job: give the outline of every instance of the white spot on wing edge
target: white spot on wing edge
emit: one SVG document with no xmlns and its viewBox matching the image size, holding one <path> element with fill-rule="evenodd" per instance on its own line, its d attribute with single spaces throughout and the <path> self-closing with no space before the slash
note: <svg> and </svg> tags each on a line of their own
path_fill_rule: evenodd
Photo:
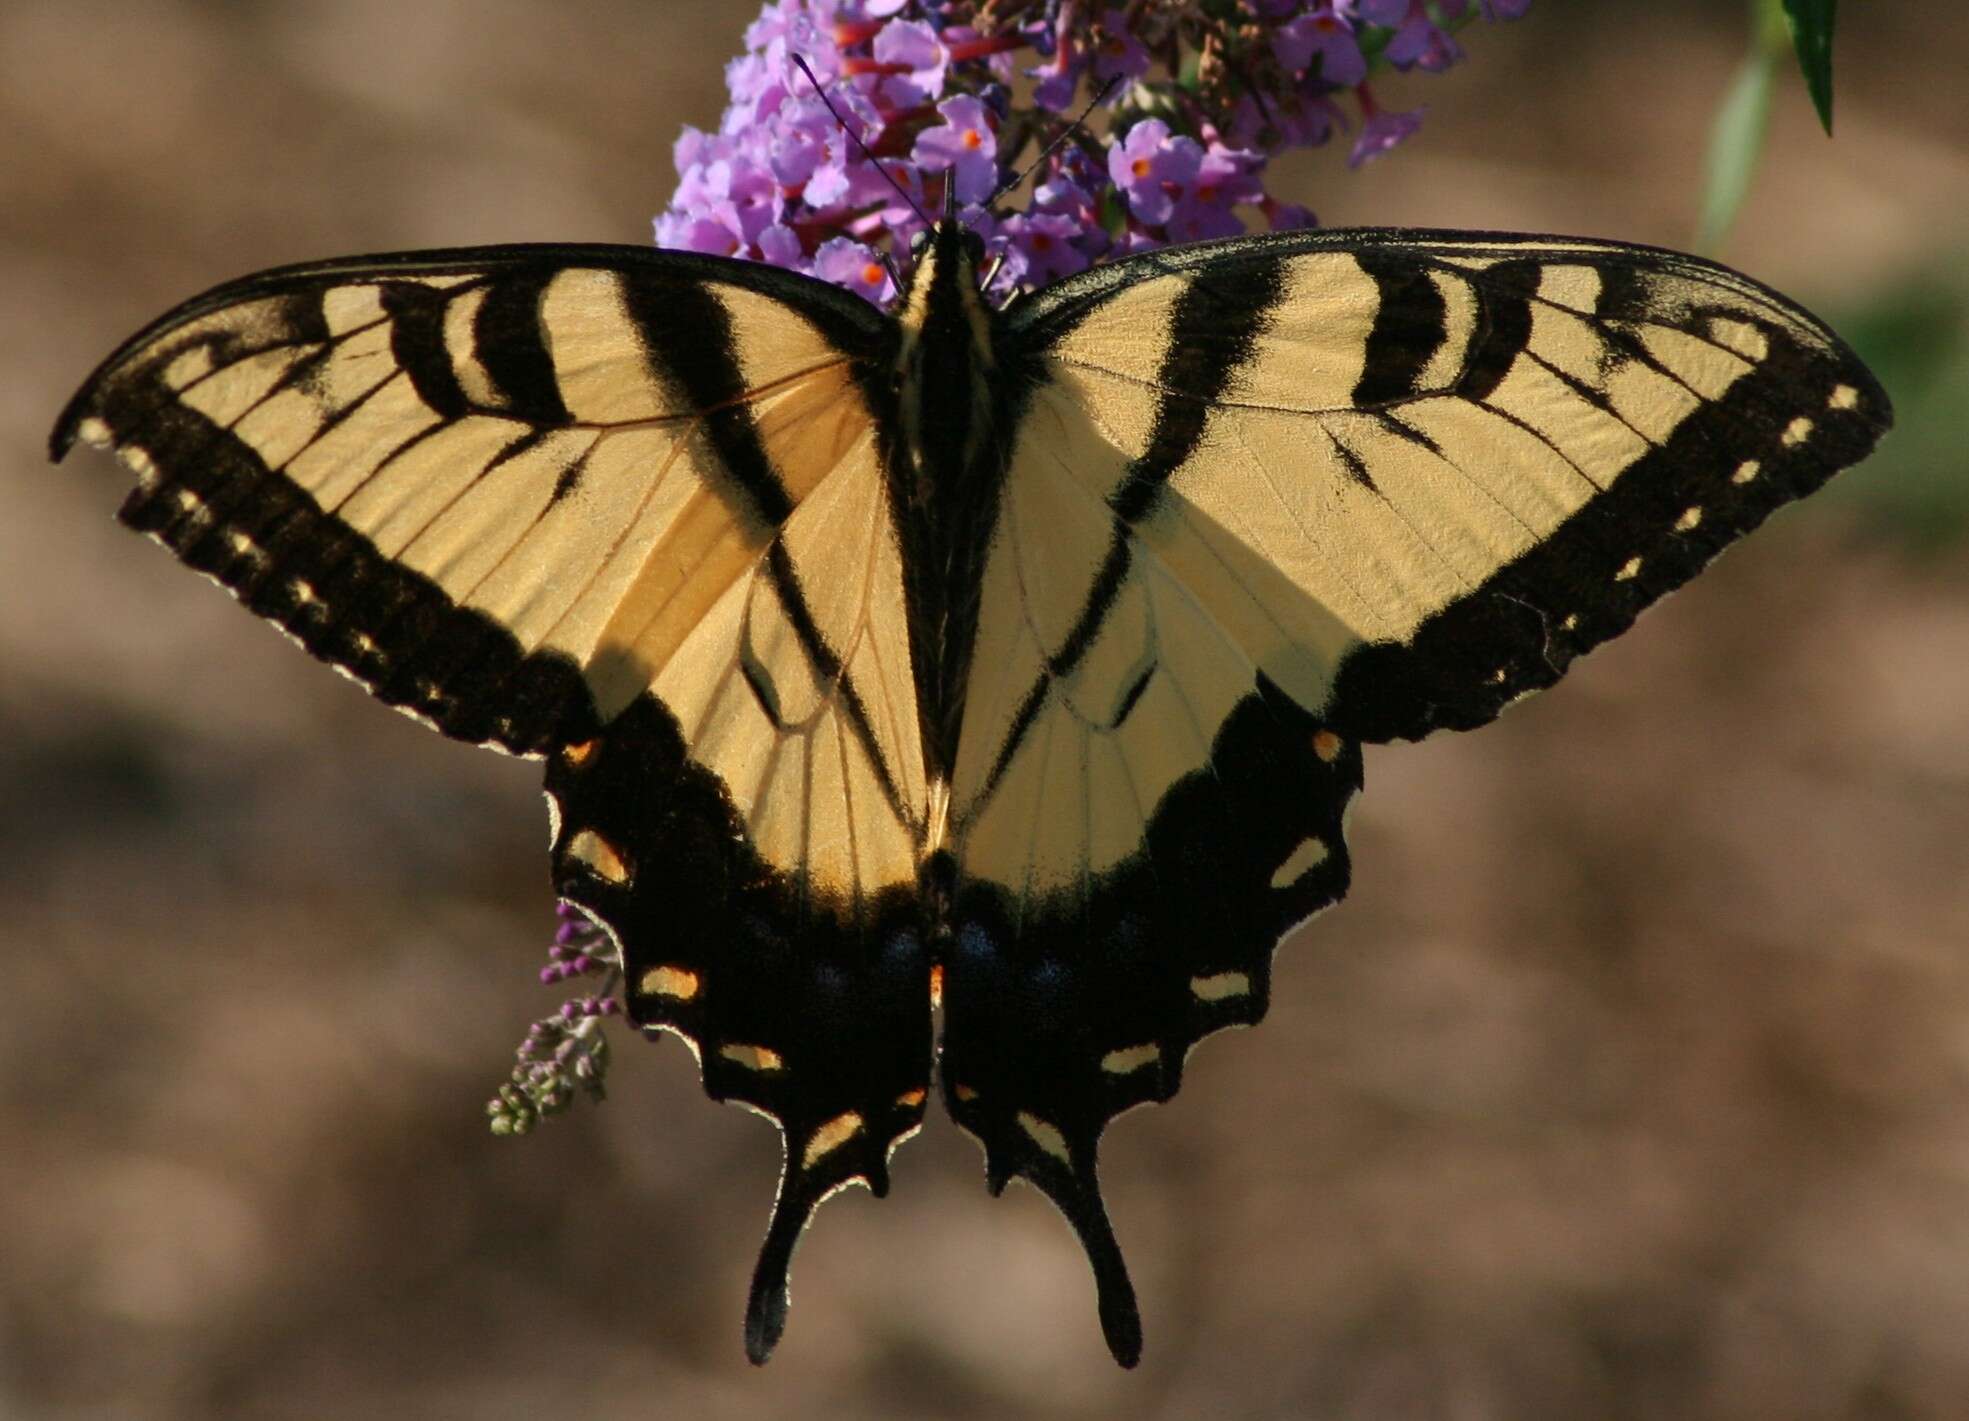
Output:
<svg viewBox="0 0 1969 1421">
<path fill-rule="evenodd" d="M 1271 887 L 1275 889 L 1285 888 L 1302 875 L 1326 861 L 1330 851 L 1325 841 L 1317 836 L 1309 836 L 1295 848 L 1274 873 L 1271 879 Z"/>
<path fill-rule="evenodd" d="M 583 829 L 573 834 L 564 851 L 566 856 L 586 865 L 598 875 L 612 884 L 621 885 L 628 883 L 631 877 L 630 866 L 617 848 L 593 829 Z"/>
<path fill-rule="evenodd" d="M 674 1036 L 685 1044 L 702 1072 L 702 1051 L 696 1039 L 680 1027 L 672 1023 L 655 1022 L 644 1025 L 641 1029 L 649 1040 L 656 1034 L 666 1033 Z M 778 1125 L 777 1118 L 742 1101 L 731 1102 L 751 1110 Z"/>
<path fill-rule="evenodd" d="M 1699 525 L 1703 515 L 1702 510 L 1699 506 L 1691 506 L 1682 512 L 1673 526 L 1676 532 L 1689 532 Z"/>
<path fill-rule="evenodd" d="M 1739 485 L 1746 484 L 1757 478 L 1761 470 L 1761 463 L 1756 460 L 1745 460 L 1733 472 L 1731 476 L 1731 482 Z"/>
<path fill-rule="evenodd" d="M 898 1148 L 923 1130 L 923 1124 L 920 1120 L 908 1126 L 891 1139 L 885 1153 L 885 1161 L 892 1161 Z M 856 1178 L 849 1182 L 867 1183 L 867 1181 Z"/>
<path fill-rule="evenodd" d="M 848 1111 L 824 1123 L 816 1129 L 806 1146 L 802 1156 L 801 1166 L 803 1170 L 811 1169 L 823 1158 L 862 1131 L 865 1122 L 858 1112 Z"/>
<path fill-rule="evenodd" d="M 1223 972 L 1206 976 L 1196 976 L 1191 979 L 1190 986 L 1193 996 L 1201 1001 L 1212 1002 L 1248 995 L 1251 989 L 1250 978 L 1243 972 Z"/>
<path fill-rule="evenodd" d="M 1100 1066 L 1104 1072 L 1115 1075 L 1130 1074 L 1158 1061 L 1161 1055 L 1160 1048 L 1156 1043 L 1151 1042 L 1107 1052 L 1101 1059 Z"/>
<path fill-rule="evenodd" d="M 1781 437 L 1781 443 L 1786 447 L 1795 447 L 1805 441 L 1812 431 L 1814 424 L 1810 418 L 1803 416 L 1797 416 L 1788 424 Z"/>
<path fill-rule="evenodd" d="M 686 1001 L 695 999 L 701 987 L 701 979 L 695 971 L 676 965 L 663 965 L 645 971 L 637 984 L 641 994 L 664 996 L 675 1000 Z"/>
<path fill-rule="evenodd" d="M 155 488 L 162 480 L 162 475 L 149 451 L 141 446 L 132 444 L 120 447 L 116 452 L 121 461 L 136 475 L 140 487 L 149 490 Z"/>
<path fill-rule="evenodd" d="M 1613 575 L 1616 582 L 1631 580 L 1637 576 L 1642 566 L 1642 559 L 1637 556 L 1631 558 Z"/>
<path fill-rule="evenodd" d="M 1828 400 L 1828 408 L 1839 410 L 1848 410 L 1856 407 L 1859 402 L 1859 392 L 1856 387 L 1842 383 L 1834 388 Z"/>
<path fill-rule="evenodd" d="M 1064 1135 L 1057 1126 L 1027 1111 L 1020 1110 L 1015 1117 L 1016 1122 L 1027 1136 L 1041 1149 L 1071 1168 L 1072 1162 L 1071 1155 Z"/>
<path fill-rule="evenodd" d="M 112 431 L 105 421 L 94 415 L 82 420 L 77 427 L 77 437 L 86 443 L 99 448 L 109 447 L 113 442 Z"/>
<path fill-rule="evenodd" d="M 758 1072 L 776 1072 L 786 1069 L 783 1055 L 769 1047 L 754 1044 L 728 1043 L 719 1048 L 720 1057 L 746 1069 Z"/>
</svg>

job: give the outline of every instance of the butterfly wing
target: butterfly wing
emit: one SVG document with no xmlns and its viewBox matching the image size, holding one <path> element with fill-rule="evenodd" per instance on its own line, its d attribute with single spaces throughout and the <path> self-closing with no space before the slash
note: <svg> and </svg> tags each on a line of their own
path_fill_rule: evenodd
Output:
<svg viewBox="0 0 1969 1421">
<path fill-rule="evenodd" d="M 1824 325 L 1760 285 L 1694 257 L 1592 241 L 1398 232 L 1322 232 L 1221 243 L 1142 256 L 1049 287 L 1006 318 L 1024 394 L 1011 441 L 951 792 L 961 945 L 945 983 L 944 1083 L 953 1114 L 985 1142 L 992 1182 L 1023 1174 L 1055 1198 L 1089 1246 L 1116 1354 L 1140 1346 L 1132 1299 L 1095 1186 L 1095 1145 L 1107 1118 L 1176 1091 L 1185 1054 L 1205 1033 L 1264 1014 L 1271 951 L 1283 932 L 1345 893 L 1349 873 L 1341 813 L 1360 784 L 1359 743 L 1475 726 L 1544 685 L 1770 514 L 1868 452 L 1891 417 L 1879 384 Z"/>
<path fill-rule="evenodd" d="M 851 1178 L 884 1188 L 887 1150 L 919 1121 L 930 1071 L 929 969 L 913 904 L 927 797 L 897 553 L 875 435 L 883 389 L 866 377 L 888 331 L 876 311 L 836 288 L 761 266 L 631 247 L 514 247 L 354 260 L 268 272 L 193 300 L 126 343 L 78 393 L 53 435 L 57 458 L 79 437 L 113 447 L 140 478 L 121 515 L 382 698 L 455 736 L 547 758 L 556 884 L 621 943 L 633 1019 L 684 1035 L 701 1058 L 707 1091 L 766 1112 L 785 1129 L 790 1160 L 755 1288 L 748 1338 L 761 1356 L 777 1334 L 793 1241 L 818 1200 Z"/>
</svg>

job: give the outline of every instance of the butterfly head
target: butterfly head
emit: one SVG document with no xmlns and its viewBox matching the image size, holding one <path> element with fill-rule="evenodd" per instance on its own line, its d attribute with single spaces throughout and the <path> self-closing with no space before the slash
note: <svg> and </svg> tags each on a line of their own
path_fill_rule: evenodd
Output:
<svg viewBox="0 0 1969 1421">
<path fill-rule="evenodd" d="M 910 240 L 909 251 L 912 269 L 921 269 L 926 263 L 931 267 L 955 271 L 961 262 L 974 272 L 983 265 L 985 250 L 984 240 L 978 233 L 966 227 L 955 216 L 947 215 L 928 228 L 918 231 Z"/>
<path fill-rule="evenodd" d="M 932 309 L 958 310 L 975 306 L 979 300 L 980 271 L 985 259 L 985 240 L 948 210 L 943 217 L 930 227 L 917 233 L 910 243 L 911 264 L 900 306 L 901 318 L 906 326 L 922 322 Z"/>
</svg>

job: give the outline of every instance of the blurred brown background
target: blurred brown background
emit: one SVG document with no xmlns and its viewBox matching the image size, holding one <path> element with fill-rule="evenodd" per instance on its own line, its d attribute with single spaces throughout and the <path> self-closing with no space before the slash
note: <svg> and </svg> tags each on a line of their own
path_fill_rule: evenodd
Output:
<svg viewBox="0 0 1969 1421">
<path fill-rule="evenodd" d="M 748 1368 L 738 1345 L 745 1282 L 780 1162 L 770 1128 L 704 1102 L 686 1052 L 618 1034 L 613 1096 L 517 1142 L 491 1139 L 480 1112 L 526 1023 L 555 999 L 530 981 L 551 922 L 537 768 L 449 744 L 374 705 L 109 520 L 126 479 L 99 456 L 47 468 L 40 446 L 63 398 L 115 341 L 180 298 L 250 268 L 345 252 L 526 239 L 647 240 L 679 123 L 716 121 L 720 71 L 752 6 L 707 1 L 285 4 L 7 0 L 0 8 L 0 459 L 0 1416 L 69 1418 L 887 1415 L 1426 1418 L 1957 1418 L 1969 1414 L 1969 394 L 1969 17 L 1945 0 L 1845 8 L 1835 142 L 1818 135 L 1795 73 L 1786 73 L 1766 166 L 1726 257 L 1836 319 L 1893 389 L 1903 425 L 1874 464 L 1767 530 L 1548 694 L 1481 733 L 1371 753 L 1352 898 L 1281 954 L 1271 1020 L 1199 1050 L 1177 1103 L 1127 1118 L 1107 1138 L 1103 1175 L 1144 1303 L 1149 1350 L 1132 1375 L 1107 1361 L 1077 1247 L 1036 1193 L 985 1196 L 976 1149 L 940 1118 L 900 1154 L 890 1201 L 852 1192 L 827 1207 L 799 1255 L 791 1331 L 769 1369 Z M 1540 2 L 1520 25 L 1471 30 L 1467 68 L 1383 93 L 1432 108 L 1421 140 L 1356 176 L 1330 150 L 1294 158 L 1281 185 L 1327 220 L 1556 229 L 1686 245 L 1698 205 L 1698 153 L 1747 31 L 1741 4 Z"/>
</svg>

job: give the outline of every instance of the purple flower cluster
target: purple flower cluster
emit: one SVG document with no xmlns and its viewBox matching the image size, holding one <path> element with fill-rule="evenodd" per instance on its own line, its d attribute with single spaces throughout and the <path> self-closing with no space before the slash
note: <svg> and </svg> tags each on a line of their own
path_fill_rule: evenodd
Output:
<svg viewBox="0 0 1969 1421">
<path fill-rule="evenodd" d="M 619 956 L 610 938 L 577 909 L 563 902 L 558 908 L 559 926 L 548 952 L 549 964 L 539 972 L 542 984 L 553 985 L 584 976 L 602 977 L 601 991 L 566 1000 L 554 1014 L 534 1022 L 516 1052 L 517 1064 L 486 1107 L 491 1130 L 498 1135 L 523 1135 L 542 1119 L 565 1111 L 581 1091 L 597 1102 L 603 1098 L 609 1046 L 601 1027 L 604 1020 L 621 1012 L 615 992 L 622 971 Z"/>
<path fill-rule="evenodd" d="M 1312 224 L 1311 212 L 1268 195 L 1263 178 L 1269 157 L 1357 127 L 1348 161 L 1355 166 L 1392 148 L 1417 129 L 1421 113 L 1382 110 L 1369 82 L 1385 70 L 1440 73 L 1463 56 L 1453 35 L 1471 19 L 1517 19 L 1531 0 L 1010 0 L 768 0 L 725 73 L 731 101 L 715 134 L 688 128 L 676 145 L 677 193 L 655 225 L 660 246 L 761 260 L 822 277 L 884 305 L 897 294 L 892 264 L 906 260 L 910 240 L 953 191 L 962 221 L 985 240 L 997 295 L 1040 286 L 1110 255 L 1244 232 L 1254 215 L 1275 230 Z M 999 190 L 1051 143 L 1022 209 L 1000 210 Z M 1108 111 L 1098 131 L 1069 124 L 1080 103 L 1100 94 Z M 812 68 L 820 93 L 794 60 Z"/>
</svg>

